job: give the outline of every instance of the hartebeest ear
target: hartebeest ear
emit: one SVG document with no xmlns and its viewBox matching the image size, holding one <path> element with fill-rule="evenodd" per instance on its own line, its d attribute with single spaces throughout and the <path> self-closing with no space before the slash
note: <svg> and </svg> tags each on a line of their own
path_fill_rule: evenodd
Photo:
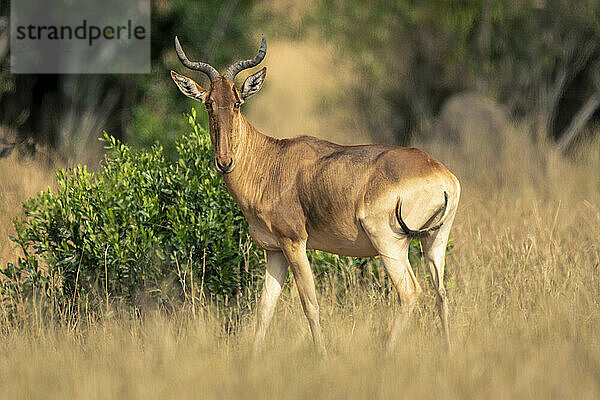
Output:
<svg viewBox="0 0 600 400">
<path fill-rule="evenodd" d="M 182 93 L 191 98 L 199 101 L 204 102 L 206 97 L 207 91 L 204 89 L 193 80 L 189 78 L 179 74 L 174 71 L 171 71 L 171 77 Z"/>
<path fill-rule="evenodd" d="M 242 87 L 242 99 L 245 100 L 252 95 L 259 91 L 264 81 L 266 74 L 266 66 L 256 73 L 248 77 L 245 81 Z"/>
</svg>

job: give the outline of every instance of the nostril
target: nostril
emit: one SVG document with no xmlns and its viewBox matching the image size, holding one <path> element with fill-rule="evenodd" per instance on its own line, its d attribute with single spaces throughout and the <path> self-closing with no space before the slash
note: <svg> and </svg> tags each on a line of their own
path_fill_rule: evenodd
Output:
<svg viewBox="0 0 600 400">
<path fill-rule="evenodd" d="M 217 166 L 222 172 L 226 173 L 230 168 L 232 164 L 233 160 L 231 158 L 228 163 L 226 165 L 222 165 L 217 159 Z"/>
</svg>

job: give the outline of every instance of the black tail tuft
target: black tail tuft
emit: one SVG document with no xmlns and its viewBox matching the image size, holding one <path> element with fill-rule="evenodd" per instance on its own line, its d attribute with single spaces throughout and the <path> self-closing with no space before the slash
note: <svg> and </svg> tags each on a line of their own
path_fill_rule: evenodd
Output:
<svg viewBox="0 0 600 400">
<path fill-rule="evenodd" d="M 445 215 L 447 210 L 448 200 L 448 195 L 446 191 L 444 191 L 444 203 L 440 209 L 434 213 L 428 222 L 433 220 L 436 216 L 442 214 L 437 225 L 429 228 L 425 228 L 425 226 L 418 230 L 413 230 L 409 228 L 403 220 L 401 216 L 401 200 L 399 200 L 396 206 L 396 217 L 402 230 L 408 237 L 415 238 L 419 238 L 427 236 L 441 227 L 445 219 Z"/>
</svg>

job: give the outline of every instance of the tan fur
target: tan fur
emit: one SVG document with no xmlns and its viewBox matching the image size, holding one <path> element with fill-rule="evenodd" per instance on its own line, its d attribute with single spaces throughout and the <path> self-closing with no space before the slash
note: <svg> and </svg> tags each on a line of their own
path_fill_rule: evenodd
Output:
<svg viewBox="0 0 600 400">
<path fill-rule="evenodd" d="M 342 255 L 368 257 L 380 255 L 400 297 L 402 308 L 388 341 L 388 348 L 391 353 L 421 290 L 408 261 L 408 250 L 411 238 L 401 229 L 395 213 L 398 202 L 402 201 L 402 217 L 408 226 L 416 230 L 429 223 L 444 204 L 444 191 L 449 197 L 440 228 L 421 240 L 438 295 L 438 301 L 445 339 L 449 343 L 447 316 L 448 310 L 443 281 L 445 250 L 460 195 L 459 182 L 443 165 L 421 150 L 388 145 L 342 146 L 313 137 L 303 136 L 287 139 L 276 139 L 262 134 L 249 123 L 235 105 L 244 101 L 231 79 L 222 76 L 214 79 L 206 95 L 210 132 L 215 151 L 215 166 L 232 164 L 223 177 L 228 190 L 246 216 L 254 241 L 267 251 L 267 269 L 262 298 L 259 304 L 255 349 L 259 348 L 264 338 L 289 264 L 297 283 L 299 293 L 317 348 L 325 354 L 325 347 L 320 327 L 318 306 L 313 278 L 306 254 L 306 249 L 317 249 Z"/>
</svg>

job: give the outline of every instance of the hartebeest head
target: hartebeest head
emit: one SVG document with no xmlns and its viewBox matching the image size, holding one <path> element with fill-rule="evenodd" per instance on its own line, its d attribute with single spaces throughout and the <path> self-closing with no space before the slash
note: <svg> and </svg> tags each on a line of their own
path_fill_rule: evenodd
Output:
<svg viewBox="0 0 600 400">
<path fill-rule="evenodd" d="M 180 60 L 187 68 L 205 73 L 209 78 L 211 83 L 208 91 L 191 79 L 171 71 L 172 78 L 181 91 L 187 96 L 203 103 L 206 107 L 209 117 L 209 127 L 211 139 L 215 153 L 214 163 L 218 171 L 224 174 L 232 171 L 235 162 L 236 150 L 239 138 L 235 137 L 237 132 L 235 128 L 240 118 L 240 107 L 246 99 L 260 90 L 266 75 L 266 67 L 246 79 L 240 91 L 235 85 L 234 80 L 237 74 L 243 70 L 251 68 L 259 64 L 264 58 L 266 54 L 266 39 L 263 33 L 261 46 L 256 56 L 252 60 L 239 61 L 229 67 L 223 75 L 219 74 L 217 70 L 207 63 L 190 61 L 185 55 L 177 37 L 175 39 L 176 52 Z"/>
</svg>

